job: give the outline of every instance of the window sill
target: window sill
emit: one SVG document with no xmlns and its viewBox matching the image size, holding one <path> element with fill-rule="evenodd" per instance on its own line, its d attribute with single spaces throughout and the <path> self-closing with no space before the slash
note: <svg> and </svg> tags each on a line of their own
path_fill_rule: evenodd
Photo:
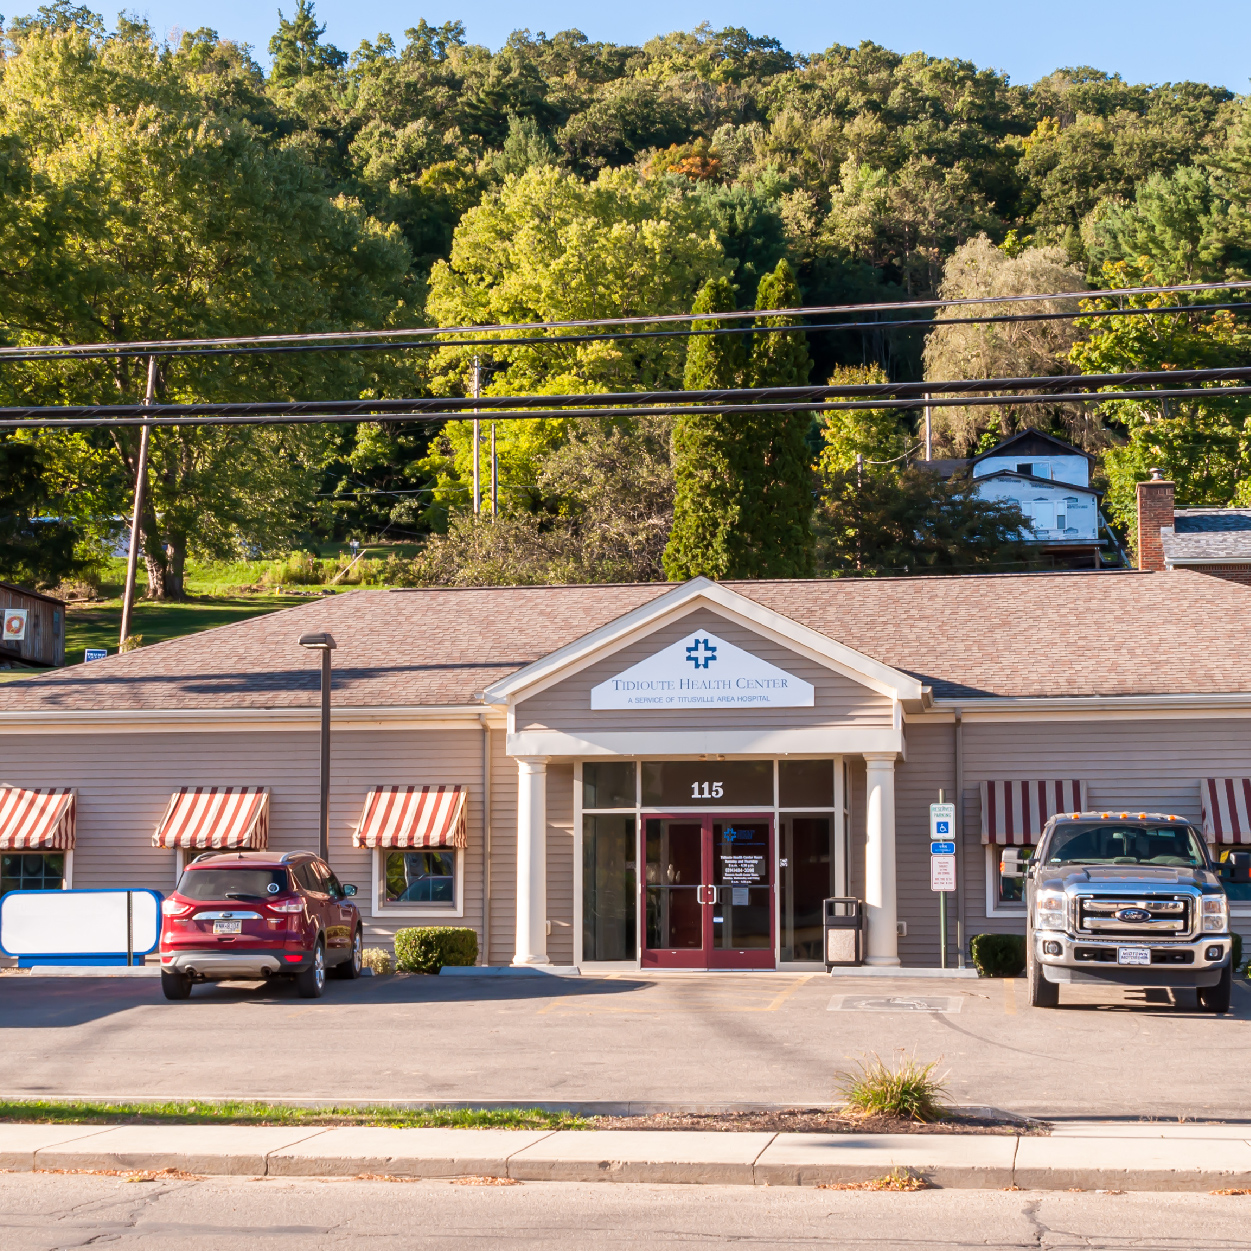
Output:
<svg viewBox="0 0 1251 1251">
<path fill-rule="evenodd" d="M 433 918 L 458 918 L 463 916 L 463 908 L 422 908 L 400 907 L 381 907 L 374 909 L 372 915 L 374 919 L 384 919 L 390 917 L 396 917 L 409 919 L 422 917 Z"/>
</svg>

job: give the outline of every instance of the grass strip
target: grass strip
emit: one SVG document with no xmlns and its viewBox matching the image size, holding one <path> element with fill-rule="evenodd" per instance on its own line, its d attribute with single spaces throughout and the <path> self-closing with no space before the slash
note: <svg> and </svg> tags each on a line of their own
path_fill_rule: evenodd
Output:
<svg viewBox="0 0 1251 1251">
<path fill-rule="evenodd" d="M 366 1107 L 303 1107 L 277 1103 L 238 1101 L 175 1101 L 160 1103 L 122 1103 L 0 1100 L 0 1122 L 87 1124 L 195 1124 L 373 1126 L 409 1128 L 588 1129 L 589 1122 L 572 1114 L 531 1108 L 448 1108 L 408 1109 L 382 1105 Z"/>
</svg>

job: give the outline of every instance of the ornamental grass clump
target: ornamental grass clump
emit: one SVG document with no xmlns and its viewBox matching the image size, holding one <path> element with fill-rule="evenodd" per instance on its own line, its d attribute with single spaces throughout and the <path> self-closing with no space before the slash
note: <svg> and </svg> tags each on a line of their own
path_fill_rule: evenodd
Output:
<svg viewBox="0 0 1251 1251">
<path fill-rule="evenodd" d="M 876 1053 L 858 1062 L 856 1071 L 843 1071 L 836 1078 L 846 1111 L 866 1116 L 885 1116 L 921 1122 L 944 1120 L 948 1113 L 939 1100 L 946 1092 L 941 1078 L 934 1076 L 939 1060 L 923 1064 L 912 1057 L 902 1056 L 893 1068 Z"/>
<path fill-rule="evenodd" d="M 392 973 L 394 968 L 393 958 L 389 952 L 381 948 L 367 948 L 362 951 L 362 966 L 369 969 L 376 975 L 384 975 Z"/>
</svg>

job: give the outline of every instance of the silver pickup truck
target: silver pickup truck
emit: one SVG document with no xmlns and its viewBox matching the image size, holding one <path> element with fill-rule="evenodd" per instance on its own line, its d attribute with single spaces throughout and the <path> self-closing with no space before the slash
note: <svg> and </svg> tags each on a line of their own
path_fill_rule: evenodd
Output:
<svg viewBox="0 0 1251 1251">
<path fill-rule="evenodd" d="M 1223 866 L 1214 865 L 1200 832 L 1182 817 L 1149 813 L 1084 812 L 1054 816 L 1046 825 L 1034 856 L 1022 867 L 1027 905 L 1027 970 L 1030 1004 L 1039 1007 L 1057 1007 L 1062 984 L 1099 983 L 1144 987 L 1195 988 L 1201 1006 L 1218 1014 L 1229 1010 L 1232 981 L 1232 938 L 1229 927 L 1229 905 L 1220 872 L 1239 882 L 1251 879 L 1251 852 L 1234 852 Z"/>
</svg>

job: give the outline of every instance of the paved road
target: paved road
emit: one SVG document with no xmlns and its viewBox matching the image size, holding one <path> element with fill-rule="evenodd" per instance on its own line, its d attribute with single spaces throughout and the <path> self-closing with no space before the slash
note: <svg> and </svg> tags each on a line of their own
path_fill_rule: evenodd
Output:
<svg viewBox="0 0 1251 1251">
<path fill-rule="evenodd" d="M 6 1251 L 46 1251 L 90 1245 L 168 1251 L 237 1251 L 238 1247 L 311 1250 L 341 1247 L 454 1249 L 628 1247 L 744 1246 L 762 1251 L 803 1246 L 903 1251 L 966 1248 L 1150 1248 L 1154 1251 L 1214 1251 L 1246 1247 L 1251 1196 L 939 1191 L 906 1194 L 634 1185 L 533 1183 L 486 1187 L 433 1182 L 204 1180 L 131 1183 L 121 1178 L 79 1175 L 0 1174 L 0 1226 Z"/>
<path fill-rule="evenodd" d="M 323 1000 L 299 1001 L 292 988 L 199 987 L 187 1003 L 167 1003 L 151 980 L 0 978 L 0 1096 L 268 1097 L 337 1100 L 499 1099 L 519 1102 L 600 1100 L 826 1102 L 836 1097 L 835 1074 L 861 1054 L 904 1050 L 922 1060 L 941 1059 L 951 1099 L 1041 1114 L 1251 1117 L 1251 1067 L 1238 1061 L 1251 1043 L 1251 990 L 1236 988 L 1234 1012 L 1222 1018 L 1172 1005 L 1165 992 L 1064 990 L 1062 1011 L 1029 1009 L 1022 981 L 931 981 L 783 975 L 711 975 L 664 978 L 630 974 L 607 978 L 382 978 L 329 984 Z M 917 1012 L 898 1002 L 917 998 L 949 1000 L 954 1012 Z M 877 999 L 879 1011 L 847 1006 L 847 996 Z"/>
</svg>

